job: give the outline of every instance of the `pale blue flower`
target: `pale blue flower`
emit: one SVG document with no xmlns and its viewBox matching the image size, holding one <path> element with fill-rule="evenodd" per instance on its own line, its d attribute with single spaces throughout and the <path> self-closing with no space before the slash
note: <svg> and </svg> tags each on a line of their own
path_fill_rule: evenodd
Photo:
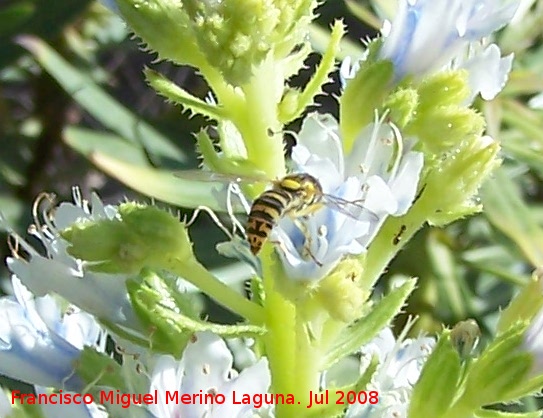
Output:
<svg viewBox="0 0 543 418">
<path fill-rule="evenodd" d="M 389 33 L 385 33 L 385 37 L 379 58 L 391 60 L 394 64 L 396 77 L 400 79 L 407 75 L 423 75 L 430 71 L 439 69 L 451 61 L 456 55 L 460 53 L 472 42 L 477 42 L 504 26 L 512 19 L 519 4 L 519 0 L 400 0 L 398 12 L 391 24 Z"/>
<path fill-rule="evenodd" d="M 374 405 L 369 403 L 352 405 L 348 408 L 345 418 L 407 418 L 407 411 L 412 390 L 420 375 L 423 366 L 435 344 L 435 339 L 427 337 L 420 337 L 416 339 L 405 339 L 405 331 L 396 341 L 390 328 L 384 328 L 374 340 L 362 348 L 361 352 L 363 356 L 363 369 L 367 366 L 372 356 L 378 357 L 379 365 L 366 392 L 373 390 L 378 392 L 379 402 Z"/>
<path fill-rule="evenodd" d="M 83 382 L 74 372 L 74 361 L 78 359 L 85 345 L 103 351 L 105 344 L 105 334 L 92 316 L 71 306 L 66 312 L 61 312 L 55 300 L 49 295 L 36 298 L 14 277 L 12 281 L 14 296 L 0 298 L 0 374 L 22 381 L 43 386 L 80 390 Z"/>
<path fill-rule="evenodd" d="M 363 253 L 388 215 L 400 216 L 406 213 L 414 199 L 423 162 L 422 153 L 412 151 L 409 143 L 404 141 L 395 126 L 379 120 L 367 126 L 359 135 L 349 155 L 344 155 L 336 121 L 328 115 L 311 114 L 307 117 L 299 134 L 297 145 L 293 148 L 292 157 L 295 166 L 293 171 L 307 173 L 318 179 L 322 186 L 324 193 L 357 204 L 328 205 L 302 221 L 307 231 L 301 231 L 293 220 L 287 217 L 281 220 L 272 234 L 272 239 L 279 243 L 278 250 L 288 277 L 297 280 L 317 280 L 323 277 L 346 255 Z"/>
<path fill-rule="evenodd" d="M 28 255 L 24 258 L 16 254 L 6 260 L 7 266 L 35 295 L 40 296 L 55 292 L 80 308 L 96 316 L 116 323 L 127 328 L 138 330 L 140 325 L 130 303 L 125 284 L 126 275 L 93 272 L 86 263 L 71 256 L 67 252 L 68 243 L 59 235 L 59 231 L 84 220 L 96 221 L 102 219 L 113 219 L 118 212 L 115 206 L 104 206 L 96 195 L 92 196 L 91 205 L 82 199 L 78 189 L 74 189 L 74 203 L 64 202 L 56 207 L 51 217 L 51 207 L 46 208 L 42 214 L 34 213 L 34 224 L 28 232 L 41 242 L 45 255 L 35 249 L 23 239 L 12 232 L 18 244 Z"/>
<path fill-rule="evenodd" d="M 233 358 L 224 341 L 217 336 L 210 332 L 197 332 L 187 346 L 180 361 L 176 360 L 171 356 L 161 356 L 158 360 L 151 375 L 150 394 L 157 390 L 159 394 L 159 403 L 148 406 L 155 418 L 199 417 L 218 418 L 248 418 L 253 416 L 253 405 L 233 404 L 232 391 L 236 392 L 238 403 L 242 394 L 263 394 L 267 392 L 271 382 L 267 361 L 265 357 L 239 373 L 232 369 Z M 212 393 L 224 395 L 225 401 L 222 405 L 197 402 L 191 405 L 171 402 L 167 403 L 165 399 L 165 392 L 184 394 Z"/>
</svg>

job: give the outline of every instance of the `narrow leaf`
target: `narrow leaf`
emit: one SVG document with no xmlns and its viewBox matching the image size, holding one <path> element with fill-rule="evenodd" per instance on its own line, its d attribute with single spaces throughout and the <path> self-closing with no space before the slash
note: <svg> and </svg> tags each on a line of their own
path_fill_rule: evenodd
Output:
<svg viewBox="0 0 543 418">
<path fill-rule="evenodd" d="M 166 78 L 161 74 L 150 69 L 146 69 L 145 74 L 148 83 L 160 94 L 175 104 L 181 105 L 185 109 L 190 111 L 195 114 L 199 114 L 218 121 L 224 118 L 224 112 L 219 106 L 208 103 L 192 95 L 182 88 Z"/>
<path fill-rule="evenodd" d="M 128 109 L 120 104 L 95 83 L 93 79 L 77 68 L 73 66 L 42 40 L 30 36 L 18 37 L 19 43 L 30 51 L 38 62 L 59 84 L 70 96 L 106 127 L 135 144 L 142 144 L 149 152 L 183 162 L 187 159 L 184 153 L 172 144 L 169 139 Z"/>
<path fill-rule="evenodd" d="M 388 325 L 392 319 L 396 316 L 415 287 L 416 279 L 411 279 L 394 289 L 387 295 L 378 301 L 370 313 L 344 332 L 339 338 L 337 343 L 327 355 L 324 363 L 326 369 L 340 359 L 352 353 L 375 337 L 381 329 Z"/>
</svg>

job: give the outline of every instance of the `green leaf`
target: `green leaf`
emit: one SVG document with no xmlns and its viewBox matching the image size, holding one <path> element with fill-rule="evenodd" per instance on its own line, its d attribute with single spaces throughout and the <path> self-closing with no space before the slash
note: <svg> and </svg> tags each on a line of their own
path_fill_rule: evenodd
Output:
<svg viewBox="0 0 543 418">
<path fill-rule="evenodd" d="M 174 280 L 160 277 L 152 272 L 148 271 L 142 274 L 143 281 L 132 280 L 127 283 L 128 290 L 133 307 L 146 329 L 150 329 L 151 346 L 156 350 L 168 352 L 175 356 L 179 355 L 181 347 L 185 345 L 192 334 L 198 331 L 209 331 L 224 337 L 232 337 L 261 335 L 265 334 L 265 328 L 251 325 L 222 325 L 200 320 L 196 312 L 194 312 L 190 298 L 178 291 Z"/>
<path fill-rule="evenodd" d="M 410 403 L 408 416 L 411 418 L 426 417 L 439 417 L 448 410 L 454 399 L 457 389 L 457 385 L 459 380 L 461 367 L 459 355 L 451 343 L 448 332 L 445 332 L 440 338 L 436 346 L 427 360 L 413 391 Z"/>
<path fill-rule="evenodd" d="M 519 393 L 519 389 L 526 380 L 533 361 L 533 355 L 520 349 L 526 327 L 525 323 L 519 323 L 515 326 L 511 327 L 505 332 L 501 334 L 491 343 L 477 360 L 472 363 L 465 380 L 465 390 L 459 403 L 461 410 L 465 410 L 464 405 L 476 408 L 491 404 L 512 401 L 523 395 L 527 395 L 531 393 Z"/>
<path fill-rule="evenodd" d="M 348 82 L 344 92 L 340 99 L 340 125 L 343 141 L 344 149 L 348 152 L 362 128 L 373 121 L 375 109 L 379 109 L 383 101 L 390 89 L 393 76 L 393 64 L 388 61 L 380 61 L 376 62 L 363 62 L 361 67 L 354 78 Z"/>
<path fill-rule="evenodd" d="M 539 311 L 543 305 L 543 295 L 541 291 L 542 281 L 535 273 L 531 280 L 523 286 L 519 293 L 513 298 L 507 308 L 502 311 L 500 315 L 497 327 L 497 333 L 499 334 L 505 331 L 520 321 L 531 321 L 533 318 Z"/>
<path fill-rule="evenodd" d="M 187 158 L 180 149 L 171 144 L 170 140 L 127 108 L 120 104 L 95 83 L 93 79 L 77 68 L 73 66 L 43 41 L 34 37 L 27 36 L 19 38 L 19 43 L 30 51 L 38 62 L 59 84 L 66 92 L 95 118 L 105 126 L 136 145 L 141 145 L 150 153 L 185 162 Z"/>
<path fill-rule="evenodd" d="M 279 119 L 284 125 L 299 117 L 304 112 L 307 107 L 313 103 L 314 97 L 323 92 L 322 87 L 327 82 L 329 74 L 333 71 L 335 63 L 335 58 L 340 47 L 340 42 L 345 32 L 344 26 L 342 22 L 336 21 L 332 29 L 329 42 L 321 61 L 311 79 L 306 85 L 301 93 L 295 95 L 295 101 L 288 100 L 288 95 L 285 96 L 279 105 Z M 284 106 L 285 101 L 288 103 Z"/>
<path fill-rule="evenodd" d="M 331 35 L 330 31 L 320 26 L 316 23 L 312 23 L 309 28 L 309 34 L 312 47 L 317 51 L 323 52 L 326 51 L 329 44 Z M 364 48 L 361 42 L 356 42 L 347 37 L 342 37 L 339 50 L 335 52 L 337 60 L 342 60 L 348 57 L 354 57 L 352 58 L 362 57 L 364 53 Z"/>
<path fill-rule="evenodd" d="M 416 279 L 411 279 L 406 281 L 402 285 L 390 291 L 390 293 L 377 302 L 369 314 L 361 319 L 339 336 L 338 340 L 335 345 L 326 356 L 324 363 L 326 369 L 343 357 L 352 353 L 375 337 L 381 329 L 385 327 L 396 316 L 415 287 Z"/>
<path fill-rule="evenodd" d="M 535 220 L 531 212 L 524 202 L 517 188 L 503 167 L 494 172 L 493 178 L 487 180 L 482 189 L 481 195 L 485 210 L 484 213 L 493 225 L 517 244 L 524 255 L 535 267 L 543 266 L 543 230 Z"/>
<path fill-rule="evenodd" d="M 215 182 L 191 180 L 176 177 L 173 172 L 134 165 L 101 153 L 92 153 L 90 160 L 105 172 L 131 188 L 145 195 L 173 205 L 189 208 L 195 208 L 202 205 L 217 211 L 226 211 L 224 203 L 226 199 L 221 199 L 216 196 L 226 196 L 226 189 L 223 183 L 219 185 Z M 236 207 L 235 210 L 243 210 L 243 208 Z"/>
<path fill-rule="evenodd" d="M 75 364 L 75 370 L 77 374 L 85 383 L 89 384 L 93 383 L 93 386 L 106 386 L 121 390 L 126 390 L 125 384 L 120 370 L 121 366 L 111 357 L 103 353 L 99 353 L 90 347 L 84 347 L 79 358 Z"/>
<path fill-rule="evenodd" d="M 144 73 L 149 84 L 160 94 L 175 104 L 181 105 L 186 110 L 188 110 L 194 114 L 199 114 L 218 121 L 224 118 L 225 116 L 223 109 L 216 105 L 210 104 L 192 95 L 182 88 L 166 78 L 159 73 L 150 69 L 146 69 Z"/>
<path fill-rule="evenodd" d="M 148 157 L 142 148 L 127 141 L 116 135 L 75 126 L 68 126 L 63 133 L 63 139 L 65 143 L 78 152 L 88 158 L 96 153 L 102 153 L 112 157 L 121 155 L 124 162 L 140 166 L 149 166 L 149 161 Z"/>
</svg>

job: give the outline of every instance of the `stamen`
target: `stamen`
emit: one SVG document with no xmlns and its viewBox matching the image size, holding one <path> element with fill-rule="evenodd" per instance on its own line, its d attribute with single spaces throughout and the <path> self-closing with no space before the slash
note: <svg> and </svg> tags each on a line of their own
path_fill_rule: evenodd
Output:
<svg viewBox="0 0 543 418">
<path fill-rule="evenodd" d="M 242 194 L 241 190 L 238 184 L 234 183 L 229 183 L 227 194 L 226 207 L 227 205 L 227 212 L 233 225 L 232 236 L 236 234 L 236 227 L 241 231 L 244 236 L 246 236 L 245 230 L 243 226 L 237 219 L 234 214 L 232 203 L 232 199 L 231 198 L 232 194 L 236 194 L 242 203 L 242 206 L 244 202 L 244 198 L 245 197 L 241 198 Z M 250 209 L 250 207 L 248 212 L 245 205 L 244 208 L 248 214 Z"/>
<path fill-rule="evenodd" d="M 200 212 L 204 212 L 208 214 L 212 220 L 225 234 L 229 239 L 233 239 L 233 235 L 228 230 L 222 223 L 212 209 L 206 206 L 198 206 L 195 210 L 192 217 L 186 225 L 188 227 L 192 225 L 200 213 Z"/>
<path fill-rule="evenodd" d="M 47 214 L 46 210 L 50 209 L 54 205 L 55 199 L 55 195 L 43 192 L 38 195 L 33 204 L 32 209 L 32 214 L 34 222 L 37 227 L 41 228 L 40 216 L 38 216 L 38 212 L 42 202 L 45 200 L 48 200 L 49 204 L 45 210 L 41 214 L 43 219 L 47 219 Z"/>
</svg>

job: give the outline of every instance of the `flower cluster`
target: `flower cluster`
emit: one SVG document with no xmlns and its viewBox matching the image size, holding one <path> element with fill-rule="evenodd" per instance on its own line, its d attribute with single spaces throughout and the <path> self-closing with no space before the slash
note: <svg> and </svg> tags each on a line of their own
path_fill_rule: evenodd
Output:
<svg viewBox="0 0 543 418">
<path fill-rule="evenodd" d="M 196 134 L 197 147 L 205 166 L 219 177 L 282 179 L 287 173 L 305 173 L 316 181 L 305 195 L 296 182 L 275 182 L 276 191 L 261 198 L 245 234 L 254 234 L 265 243 L 256 257 L 250 254 L 246 238 L 234 234 L 241 228 L 231 200 L 215 202 L 217 208 L 227 207 L 235 227 L 230 247 L 222 246 L 223 254 L 234 255 L 256 270 L 247 295 L 224 283 L 198 260 L 189 232 L 193 226 L 154 204 L 126 203 L 105 206 L 95 194 L 88 203 L 74 188 L 74 202 L 57 205 L 39 198 L 34 207 L 34 223 L 28 231 L 38 248 L 2 223 L 15 239 L 7 265 L 12 274 L 13 295 L 0 298 L 0 374 L 32 385 L 38 398 L 88 396 L 86 404 L 44 405 L 32 410 L 18 391 L 0 395 L 0 416 L 148 417 L 344 417 L 349 418 L 400 417 L 464 418 L 490 416 L 488 406 L 516 400 L 543 388 L 541 333 L 543 294 L 536 279 L 501 313 L 496 338 L 478 352 L 474 349 L 480 333 L 472 320 L 459 323 L 452 331 L 443 328 L 436 337 L 407 338 L 408 325 L 396 340 L 390 326 L 417 285 L 416 278 L 405 278 L 378 297 L 373 294 L 380 277 L 403 246 L 424 224 L 443 225 L 481 210 L 476 195 L 485 178 L 500 164 L 498 142 L 485 133 L 485 119 L 473 105 L 476 96 L 489 101 L 503 89 L 512 67 L 513 55 L 503 57 L 499 47 L 487 39 L 513 19 L 518 0 L 399 0 L 395 18 L 384 23 L 381 37 L 370 42 L 362 55 L 344 61 L 339 72 L 342 80 L 338 119 L 323 113 L 306 114 L 287 162 L 279 133 L 291 122 L 302 117 L 333 72 L 344 28 L 336 22 L 316 73 L 302 90 L 289 85 L 290 77 L 301 69 L 311 48 L 307 39 L 317 3 L 312 0 L 208 0 L 104 0 L 160 58 L 197 68 L 209 84 L 213 100 L 201 100 L 152 70 L 145 73 L 155 91 L 187 110 L 213 121 L 213 128 Z M 361 362 L 340 380 L 343 392 L 369 390 L 379 393 L 379 402 L 343 406 L 321 404 L 309 409 L 316 397 L 340 386 L 327 377 L 354 358 Z M 210 321 L 196 293 L 187 291 L 190 285 L 233 313 L 237 320 L 232 325 Z M 200 180 L 182 177 L 184 198 L 195 209 L 202 210 Z M 264 189 L 255 183 L 239 187 L 240 198 L 255 202 Z M 222 199 L 217 192 L 207 200 Z"/>
</svg>

